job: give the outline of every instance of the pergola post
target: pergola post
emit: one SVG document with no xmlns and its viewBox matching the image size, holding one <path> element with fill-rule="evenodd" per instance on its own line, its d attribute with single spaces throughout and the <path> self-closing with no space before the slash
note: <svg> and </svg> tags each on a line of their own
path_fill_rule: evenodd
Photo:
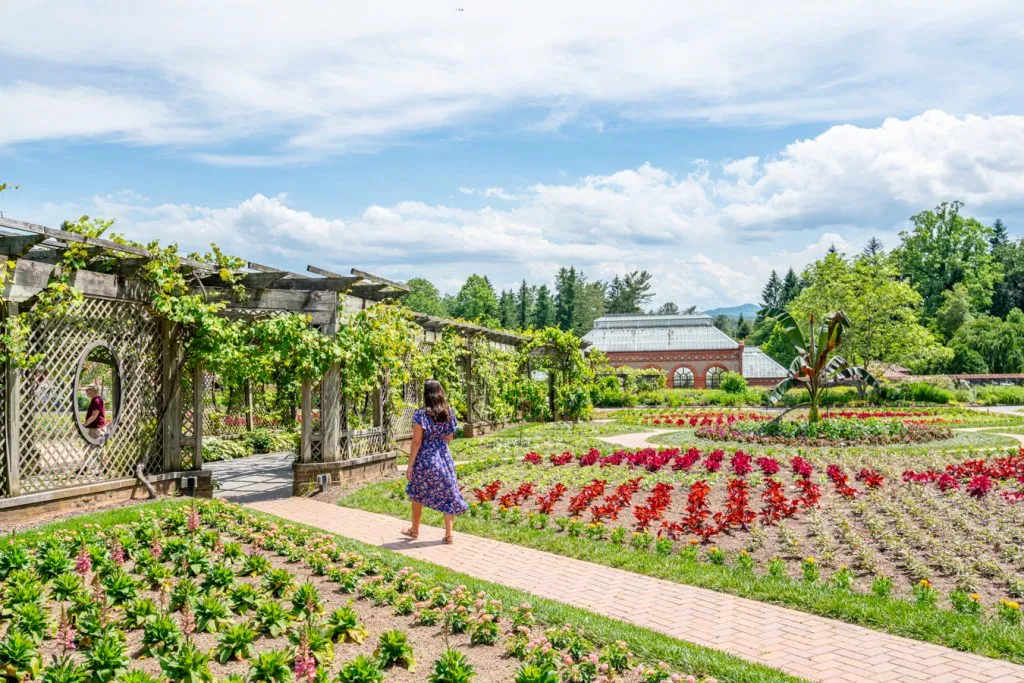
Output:
<svg viewBox="0 0 1024 683">
<path fill-rule="evenodd" d="M 466 415 L 465 419 L 466 425 L 471 427 L 475 423 L 474 404 L 474 385 L 473 376 L 474 372 L 473 363 L 473 341 L 469 339 L 467 343 L 468 353 L 465 360 L 465 372 L 464 376 L 466 403 Z"/>
<path fill-rule="evenodd" d="M 203 465 L 202 449 L 203 431 L 203 392 L 204 380 L 203 369 L 198 363 L 193 372 L 193 416 L 194 426 L 193 430 L 195 439 L 193 459 L 193 470 L 201 470 Z"/>
<path fill-rule="evenodd" d="M 21 373 L 9 360 L 5 365 L 5 377 L 6 385 L 5 402 L 6 436 L 7 440 L 6 450 L 7 495 L 13 497 L 20 494 L 20 391 Z M 12 318 L 18 316 L 18 304 L 14 302 L 8 302 L 7 309 L 7 315 Z"/>
<path fill-rule="evenodd" d="M 254 403 L 252 383 L 251 380 L 246 380 L 245 387 L 246 425 L 246 429 L 251 432 L 254 427 Z"/>
<path fill-rule="evenodd" d="M 182 462 L 181 438 L 182 434 L 182 408 L 181 381 L 178 373 L 183 349 L 175 341 L 175 325 L 166 319 L 160 319 L 161 353 L 161 401 L 164 408 L 162 427 L 162 452 L 161 468 L 162 472 L 173 472 L 181 470 Z"/>
<path fill-rule="evenodd" d="M 342 406 L 341 399 L 341 368 L 340 363 L 334 363 L 328 368 L 321 382 L 321 398 L 320 402 L 321 420 L 321 450 L 323 462 L 338 461 L 341 457 Z M 329 319 L 324 328 L 324 333 L 331 337 L 336 336 L 338 329 L 337 305 L 334 313 Z"/>
<path fill-rule="evenodd" d="M 302 416 L 301 431 L 300 461 L 304 463 L 311 463 L 312 445 L 312 389 L 311 380 L 304 378 L 301 385 L 301 412 Z"/>
</svg>

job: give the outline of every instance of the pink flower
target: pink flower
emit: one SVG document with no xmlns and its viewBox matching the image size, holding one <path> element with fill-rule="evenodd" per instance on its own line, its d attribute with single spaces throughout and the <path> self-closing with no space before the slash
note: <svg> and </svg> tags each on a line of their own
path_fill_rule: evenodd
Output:
<svg viewBox="0 0 1024 683">
<path fill-rule="evenodd" d="M 117 566 L 123 566 L 125 563 L 125 552 L 119 540 L 115 538 L 110 552 L 113 563 Z"/>
<path fill-rule="evenodd" d="M 75 568 L 76 572 L 83 576 L 87 574 L 91 571 L 92 565 L 91 558 L 84 544 L 82 545 L 76 559 L 76 563 Z"/>
<path fill-rule="evenodd" d="M 194 532 L 198 530 L 200 526 L 200 519 L 198 510 L 196 507 L 192 507 L 189 512 L 187 524 L 187 530 L 190 532 Z"/>
</svg>

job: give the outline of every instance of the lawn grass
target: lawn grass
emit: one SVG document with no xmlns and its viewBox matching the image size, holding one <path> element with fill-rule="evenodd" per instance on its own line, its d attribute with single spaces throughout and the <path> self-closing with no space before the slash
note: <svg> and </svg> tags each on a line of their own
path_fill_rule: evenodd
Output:
<svg viewBox="0 0 1024 683">
<path fill-rule="evenodd" d="M 652 431 L 650 427 L 619 422 L 601 423 L 585 423 L 574 424 L 568 423 L 528 424 L 522 427 L 514 426 L 484 437 L 454 440 L 451 445 L 453 457 L 458 462 L 497 457 L 513 457 L 531 451 L 547 454 L 566 451 L 578 452 L 596 448 L 603 452 L 610 452 L 616 448 L 597 437 L 636 432 Z"/>
<path fill-rule="evenodd" d="M 1024 663 L 1024 629 L 989 620 L 982 620 L 948 610 L 922 608 L 904 600 L 881 598 L 830 587 L 821 583 L 811 583 L 747 572 L 734 567 L 687 560 L 678 555 L 664 556 L 605 541 L 577 538 L 548 529 L 536 529 L 523 525 L 511 525 L 491 519 L 463 516 L 457 524 L 461 531 L 684 584 L 697 586 L 787 607 L 860 625 L 893 634 L 1018 663 Z M 404 518 L 408 513 L 407 503 L 388 495 L 390 484 L 373 484 L 349 495 L 339 504 Z M 428 510 L 423 520 L 429 524 L 440 524 L 441 516 Z"/>
<path fill-rule="evenodd" d="M 720 651 L 672 638 L 663 634 L 555 601 L 541 598 L 519 590 L 481 580 L 423 561 L 336 535 L 340 545 L 347 551 L 376 556 L 396 567 L 412 566 L 426 578 L 452 586 L 465 585 L 473 591 L 481 591 L 510 605 L 530 602 L 538 621 L 546 626 L 559 626 L 568 623 L 585 630 L 598 645 L 623 640 L 642 661 L 653 664 L 662 661 L 683 672 L 713 676 L 719 680 L 740 683 L 798 683 L 804 680 L 766 666 L 752 663 Z M 148 503 L 90 514 L 52 523 L 20 533 L 22 537 L 32 538 L 61 528 L 80 529 L 88 523 L 105 527 L 137 521 L 144 511 L 156 511 L 190 503 L 184 499 L 177 500 Z M 256 515 L 273 519 L 278 524 L 309 528 L 324 533 L 321 529 L 295 523 L 258 511 L 251 511 Z"/>
</svg>

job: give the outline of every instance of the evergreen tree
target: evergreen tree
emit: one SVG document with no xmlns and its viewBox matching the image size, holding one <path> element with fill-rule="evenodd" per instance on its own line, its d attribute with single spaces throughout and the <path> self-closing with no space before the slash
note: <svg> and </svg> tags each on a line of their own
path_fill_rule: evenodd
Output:
<svg viewBox="0 0 1024 683">
<path fill-rule="evenodd" d="M 525 278 L 521 284 L 516 299 L 516 306 L 517 310 L 516 327 L 522 330 L 531 328 L 533 312 L 534 291 L 528 286 Z"/>
<path fill-rule="evenodd" d="M 605 303 L 607 286 L 602 281 L 586 282 L 586 277 L 581 271 L 578 275 L 577 299 L 574 308 L 574 315 L 572 331 L 579 336 L 583 336 L 592 329 L 594 321 L 605 313 Z"/>
<path fill-rule="evenodd" d="M 724 333 L 730 336 L 733 336 L 733 324 L 731 319 L 726 314 L 718 314 L 713 319 L 713 325 Z"/>
<path fill-rule="evenodd" d="M 797 297 L 802 289 L 802 284 L 792 268 L 789 269 L 784 277 L 779 297 L 778 308 L 784 308 Z"/>
<path fill-rule="evenodd" d="M 876 237 L 872 237 L 862 251 L 863 256 L 870 258 L 878 256 L 884 253 L 884 243 Z"/>
<path fill-rule="evenodd" d="M 499 315 L 500 327 L 507 329 L 513 329 L 517 323 L 518 317 L 515 295 L 512 290 L 502 290 L 499 300 Z"/>
<path fill-rule="evenodd" d="M 737 323 L 735 335 L 737 339 L 744 340 L 751 334 L 751 326 L 745 319 L 743 314 L 741 312 Z"/>
<path fill-rule="evenodd" d="M 555 325 L 555 317 L 554 312 L 555 306 L 551 296 L 549 288 L 545 285 L 541 285 L 537 290 L 533 310 L 532 324 L 535 328 L 541 329 Z"/>
<path fill-rule="evenodd" d="M 1001 219 L 997 218 L 992 227 L 993 234 L 990 240 L 990 244 L 993 251 L 1009 243 L 1009 236 L 1006 228 Z"/>
<path fill-rule="evenodd" d="M 780 299 L 782 291 L 782 282 L 779 278 L 776 271 L 773 269 L 767 282 L 762 291 L 762 297 L 761 308 L 776 308 L 780 307 Z"/>
<path fill-rule="evenodd" d="M 568 331 L 572 329 L 576 318 L 576 305 L 579 298 L 579 279 L 575 267 L 566 268 L 561 267 L 556 277 L 556 285 L 554 321 L 556 326 L 563 330 Z"/>
<path fill-rule="evenodd" d="M 644 307 L 654 296 L 651 283 L 652 276 L 647 270 L 633 271 L 621 277 L 615 276 L 607 289 L 607 296 L 605 307 L 608 313 L 641 313 Z"/>
<path fill-rule="evenodd" d="M 663 304 L 657 309 L 656 314 L 659 315 L 679 315 L 680 311 L 679 307 L 673 302 L 668 302 Z"/>
</svg>

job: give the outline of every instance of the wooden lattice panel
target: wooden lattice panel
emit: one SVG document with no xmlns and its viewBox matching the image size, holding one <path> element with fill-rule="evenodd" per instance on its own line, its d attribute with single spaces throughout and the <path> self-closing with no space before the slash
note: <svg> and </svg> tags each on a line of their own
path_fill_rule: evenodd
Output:
<svg viewBox="0 0 1024 683">
<path fill-rule="evenodd" d="M 0 499 L 9 496 L 9 479 L 7 475 L 7 430 L 6 397 L 6 376 L 0 376 Z M 0 372 L 4 372 L 3 365 L 0 365 Z"/>
<path fill-rule="evenodd" d="M 43 321 L 34 328 L 29 339 L 29 353 L 42 355 L 42 360 L 33 367 L 20 371 L 19 385 L 20 415 L 20 489 L 26 493 L 64 488 L 76 485 L 133 476 L 137 463 L 141 462 L 148 473 L 160 469 L 160 345 L 158 324 L 139 303 L 88 298 L 78 305 L 66 317 Z M 92 342 L 103 342 L 118 356 L 121 372 L 121 390 L 116 429 L 106 439 L 102 446 L 91 446 L 79 433 L 74 417 L 75 399 L 73 390 L 79 359 Z"/>
</svg>

